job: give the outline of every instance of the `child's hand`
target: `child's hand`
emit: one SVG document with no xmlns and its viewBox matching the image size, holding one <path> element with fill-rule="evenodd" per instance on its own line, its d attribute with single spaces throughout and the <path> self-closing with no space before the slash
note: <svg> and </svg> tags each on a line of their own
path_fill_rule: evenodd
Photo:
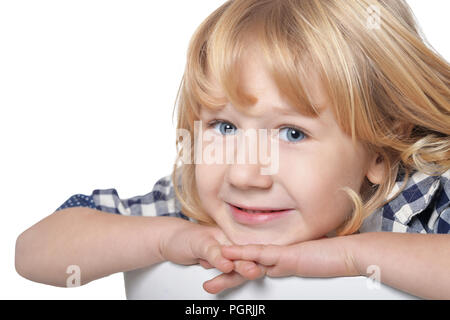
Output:
<svg viewBox="0 0 450 320">
<path fill-rule="evenodd" d="M 241 246 L 235 245 L 222 247 L 222 256 L 230 260 L 249 261 L 258 262 L 259 272 L 270 277 L 296 276 L 309 277 L 326 277 L 349 276 L 359 275 L 355 266 L 351 252 L 344 237 L 337 237 L 308 241 L 287 246 L 269 245 L 249 245 Z M 245 273 L 240 273 L 240 279 L 238 276 L 232 277 L 231 274 L 222 274 L 208 281 L 208 286 L 215 288 L 216 293 L 240 284 L 248 279 Z"/>
<path fill-rule="evenodd" d="M 221 244 L 232 244 L 218 227 L 205 226 L 186 221 L 177 221 L 176 227 L 170 229 L 162 235 L 160 242 L 160 251 L 163 259 L 172 262 L 183 265 L 190 265 L 207 262 L 210 265 L 225 273 L 229 273 L 233 270 L 234 266 L 233 262 L 223 257 L 221 253 Z"/>
<path fill-rule="evenodd" d="M 249 279 L 254 279 L 263 275 L 264 271 L 255 270 L 256 263 L 249 261 L 232 261 L 223 257 L 221 253 L 221 245 L 232 245 L 221 229 L 217 227 L 205 226 L 177 219 L 175 227 L 170 229 L 161 237 L 160 246 L 161 255 L 164 260 L 184 265 L 201 264 L 205 269 L 216 268 L 223 272 L 221 280 L 215 281 L 211 286 L 208 280 L 203 286 L 206 291 L 210 293 L 215 293 L 225 289 L 237 286 Z M 221 283 L 217 289 L 217 283 Z"/>
</svg>

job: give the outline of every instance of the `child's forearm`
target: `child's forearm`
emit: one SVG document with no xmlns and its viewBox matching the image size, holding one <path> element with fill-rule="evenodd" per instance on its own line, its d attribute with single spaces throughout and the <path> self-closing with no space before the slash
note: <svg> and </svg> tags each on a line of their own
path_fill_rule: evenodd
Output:
<svg viewBox="0 0 450 320">
<path fill-rule="evenodd" d="M 73 270 L 69 274 L 67 268 L 74 265 L 79 268 L 81 285 L 102 277 L 118 272 L 131 270 L 151 265 L 163 261 L 159 248 L 161 235 L 167 234 L 172 226 L 182 219 L 170 217 L 144 217 L 122 216 L 82 207 L 64 209 L 56 212 L 39 222 L 21 234 L 16 241 L 16 254 L 15 261 L 17 273 L 30 280 L 51 285 L 64 287 Z"/>
<path fill-rule="evenodd" d="M 370 275 L 372 271 L 368 271 L 368 266 L 374 265 L 379 267 L 381 282 L 409 293 L 426 299 L 450 299 L 450 234 L 414 234 L 387 232 L 373 232 L 353 235 L 346 237 L 350 241 L 355 265 L 361 275 Z"/>
</svg>

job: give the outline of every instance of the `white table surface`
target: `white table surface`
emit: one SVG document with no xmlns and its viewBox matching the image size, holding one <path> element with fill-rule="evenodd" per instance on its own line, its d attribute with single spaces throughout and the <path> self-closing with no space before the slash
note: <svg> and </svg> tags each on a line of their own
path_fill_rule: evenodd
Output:
<svg viewBox="0 0 450 320">
<path fill-rule="evenodd" d="M 216 269 L 205 269 L 199 265 L 185 266 L 166 261 L 147 268 L 124 272 L 125 287 L 127 299 L 134 300 L 140 300 L 144 299 L 155 300 L 169 299 L 174 300 L 239 300 L 244 299 L 253 300 L 257 299 L 274 300 L 313 299 L 356 299 L 360 300 L 373 299 L 418 299 L 418 298 L 383 284 L 379 283 L 377 287 L 372 280 L 362 276 L 354 277 L 322 278 L 309 278 L 293 277 L 273 278 L 267 277 L 247 282 L 236 288 L 229 289 L 219 294 L 210 294 L 203 289 L 202 283 L 221 273 Z"/>
</svg>

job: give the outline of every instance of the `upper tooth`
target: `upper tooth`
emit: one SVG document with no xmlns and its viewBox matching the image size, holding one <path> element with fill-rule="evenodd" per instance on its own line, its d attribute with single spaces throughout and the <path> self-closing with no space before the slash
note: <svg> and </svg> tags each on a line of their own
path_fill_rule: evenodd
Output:
<svg viewBox="0 0 450 320">
<path fill-rule="evenodd" d="M 246 210 L 247 212 L 252 213 L 267 212 L 272 212 L 272 210 L 258 210 L 260 211 L 252 210 Z"/>
</svg>

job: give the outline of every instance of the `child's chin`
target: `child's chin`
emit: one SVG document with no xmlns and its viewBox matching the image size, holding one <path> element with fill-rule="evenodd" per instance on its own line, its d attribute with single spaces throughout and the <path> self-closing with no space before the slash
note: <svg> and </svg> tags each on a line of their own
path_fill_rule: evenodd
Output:
<svg viewBox="0 0 450 320">
<path fill-rule="evenodd" d="M 239 245 L 288 245 L 292 244 L 296 242 L 288 239 L 283 239 L 277 236 L 273 236 L 269 235 L 266 233 L 263 237 L 259 236 L 254 236 L 246 234 L 240 235 L 234 234 L 236 235 L 231 236 L 230 239 L 234 244 Z"/>
<path fill-rule="evenodd" d="M 247 230 L 243 231 L 239 231 L 235 230 L 228 232 L 224 229 L 228 239 L 234 244 L 239 245 L 253 245 L 251 244 L 260 245 L 290 245 L 302 242 L 307 241 L 318 239 L 327 236 L 323 235 L 323 236 L 312 235 L 305 231 L 300 231 L 295 234 L 280 234 L 280 232 L 271 232 L 267 230 L 259 230 L 259 232 L 252 232 Z"/>
</svg>

